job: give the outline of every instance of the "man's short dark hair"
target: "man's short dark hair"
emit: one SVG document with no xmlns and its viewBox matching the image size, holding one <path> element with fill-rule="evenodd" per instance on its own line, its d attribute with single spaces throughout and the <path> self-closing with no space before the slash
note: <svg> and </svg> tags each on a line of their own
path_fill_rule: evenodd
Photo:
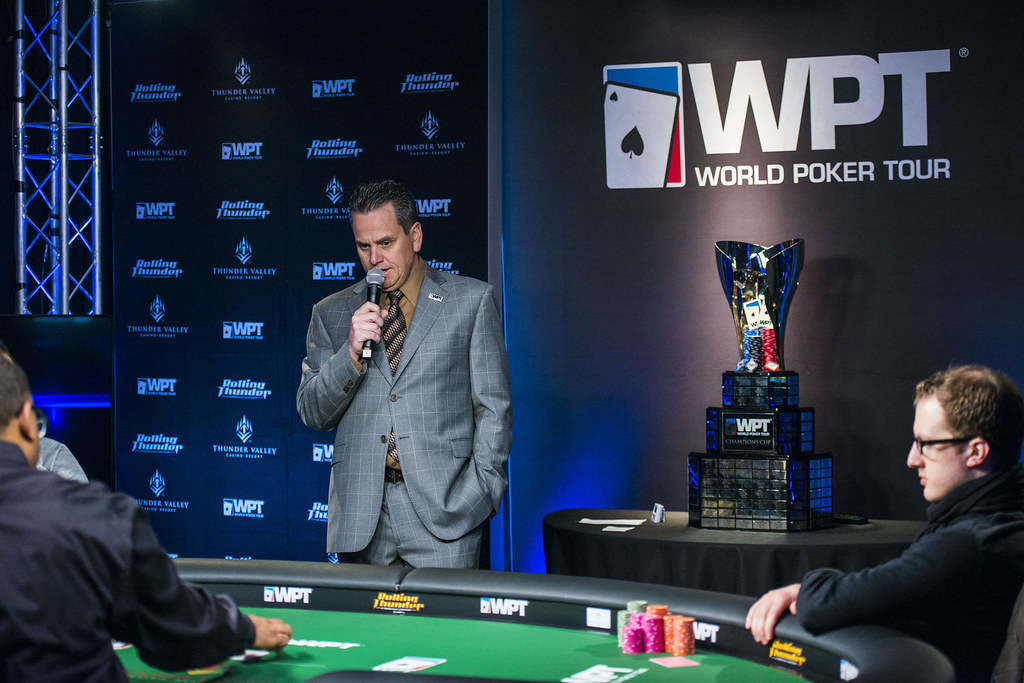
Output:
<svg viewBox="0 0 1024 683">
<path fill-rule="evenodd" d="M 5 425 L 19 414 L 25 402 L 31 398 L 31 392 L 27 378 L 24 372 L 16 362 L 0 357 L 0 426 Z"/>
<path fill-rule="evenodd" d="M 1024 399 L 1018 386 L 1005 374 L 980 365 L 953 366 L 919 382 L 916 388 L 915 405 L 924 398 L 934 395 L 942 406 L 947 424 L 956 437 L 972 438 L 979 435 L 992 446 L 993 463 L 996 469 L 1007 469 L 1019 460 L 1024 439 Z"/>
<path fill-rule="evenodd" d="M 415 200 L 413 194 L 405 185 L 398 181 L 389 179 L 380 181 L 367 182 L 357 187 L 352 194 L 349 201 L 350 217 L 355 214 L 363 214 L 371 212 L 387 204 L 392 205 L 397 221 L 405 233 L 409 233 L 412 227 L 419 219 Z"/>
</svg>

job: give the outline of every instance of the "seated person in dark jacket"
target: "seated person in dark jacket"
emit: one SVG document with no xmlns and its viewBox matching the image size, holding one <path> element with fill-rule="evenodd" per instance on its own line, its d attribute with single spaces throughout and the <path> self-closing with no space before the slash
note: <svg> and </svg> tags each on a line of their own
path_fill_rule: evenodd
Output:
<svg viewBox="0 0 1024 683">
<path fill-rule="evenodd" d="M 899 628 L 932 643 L 953 661 L 959 681 L 988 680 L 1005 638 L 1011 610 L 1024 578 L 1024 471 L 1019 461 L 1024 433 L 1024 405 L 1019 388 L 1004 374 L 979 366 L 962 366 L 940 372 L 916 385 L 914 439 L 906 464 L 918 474 L 928 506 L 927 524 L 914 542 L 899 557 L 879 566 L 847 574 L 829 568 L 810 571 L 801 582 L 767 592 L 750 608 L 745 623 L 756 641 L 765 645 L 772 640 L 776 623 L 788 609 L 811 634 L 855 624 L 881 624 Z"/>
<path fill-rule="evenodd" d="M 142 660 L 160 669 L 181 670 L 212 665 L 249 647 L 277 650 L 287 644 L 292 628 L 280 620 L 243 615 L 231 600 L 182 581 L 156 538 L 144 513 L 129 496 L 111 493 L 102 483 L 76 483 L 52 473 L 35 470 L 39 454 L 38 425 L 25 373 L 12 361 L 0 359 L 0 595 L 0 681 L 63 681 L 88 682 L 127 681 L 126 675 L 111 646 L 111 638 L 134 643 Z"/>
</svg>

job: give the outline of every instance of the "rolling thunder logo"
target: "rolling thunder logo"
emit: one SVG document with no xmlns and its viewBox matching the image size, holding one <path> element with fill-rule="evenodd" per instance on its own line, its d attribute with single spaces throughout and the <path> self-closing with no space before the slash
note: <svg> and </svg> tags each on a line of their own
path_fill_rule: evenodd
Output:
<svg viewBox="0 0 1024 683">
<path fill-rule="evenodd" d="M 761 60 L 737 61 L 723 112 L 718 93 L 725 90 L 724 82 L 716 82 L 710 63 L 688 64 L 686 69 L 706 155 L 739 155 L 749 119 L 753 121 L 762 153 L 797 152 L 806 111 L 811 151 L 837 150 L 837 130 L 843 127 L 871 125 L 888 106 L 901 108 L 900 133 L 879 132 L 880 140 L 894 146 L 894 158 L 874 160 L 833 160 L 784 164 L 696 166 L 691 168 L 699 186 L 770 185 L 785 183 L 833 183 L 949 179 L 952 171 L 950 159 L 902 158 L 904 148 L 928 146 L 928 80 L 950 71 L 950 50 L 879 53 L 875 59 L 861 54 L 787 59 L 781 93 L 770 93 Z M 612 189 L 681 186 L 686 183 L 682 139 L 682 64 L 675 63 L 606 66 L 604 70 L 605 91 L 604 106 L 607 186 Z M 842 80 L 856 81 L 858 94 L 853 101 L 837 101 L 835 84 Z M 886 76 L 898 86 L 899 102 L 891 105 L 886 100 Z"/>
</svg>

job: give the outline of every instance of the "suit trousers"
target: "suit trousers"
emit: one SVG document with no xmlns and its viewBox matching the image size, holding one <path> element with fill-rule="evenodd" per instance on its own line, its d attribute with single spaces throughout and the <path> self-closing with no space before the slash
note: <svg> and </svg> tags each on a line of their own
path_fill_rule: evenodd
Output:
<svg viewBox="0 0 1024 683">
<path fill-rule="evenodd" d="M 478 568 L 482 534 L 482 525 L 459 538 L 449 541 L 442 540 L 430 533 L 420 520 L 413 506 L 404 482 L 384 483 L 384 493 L 380 514 L 374 534 L 369 543 L 362 551 L 337 554 L 341 562 L 389 566 L 461 568 Z"/>
</svg>

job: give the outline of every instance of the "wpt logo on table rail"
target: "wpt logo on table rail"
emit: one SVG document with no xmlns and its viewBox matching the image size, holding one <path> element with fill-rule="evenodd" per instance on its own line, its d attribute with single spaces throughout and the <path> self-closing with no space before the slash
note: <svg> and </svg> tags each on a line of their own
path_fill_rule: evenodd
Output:
<svg viewBox="0 0 1024 683">
<path fill-rule="evenodd" d="M 301 602 L 305 604 L 309 604 L 309 600 L 313 589 L 308 587 L 272 586 L 264 586 L 264 602 L 275 603 L 296 603 Z"/>
<path fill-rule="evenodd" d="M 607 187 L 614 189 L 678 187 L 685 184 L 684 161 L 681 131 L 682 117 L 682 65 L 677 62 L 604 66 L 604 113 Z"/>
</svg>

